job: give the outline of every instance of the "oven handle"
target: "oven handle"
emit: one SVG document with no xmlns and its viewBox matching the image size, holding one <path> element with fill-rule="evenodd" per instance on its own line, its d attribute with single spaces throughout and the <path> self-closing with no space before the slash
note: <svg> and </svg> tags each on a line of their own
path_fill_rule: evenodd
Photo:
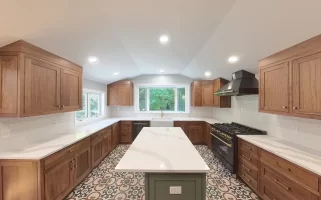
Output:
<svg viewBox="0 0 321 200">
<path fill-rule="evenodd" d="M 229 147 L 232 147 L 232 145 L 227 143 L 218 137 L 211 133 L 210 134 L 222 142 Z"/>
</svg>

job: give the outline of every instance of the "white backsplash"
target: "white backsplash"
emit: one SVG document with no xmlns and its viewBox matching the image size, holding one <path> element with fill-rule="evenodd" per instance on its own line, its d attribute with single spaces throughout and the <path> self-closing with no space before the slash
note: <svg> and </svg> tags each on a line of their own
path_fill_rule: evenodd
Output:
<svg viewBox="0 0 321 200">
<path fill-rule="evenodd" d="M 320 143 L 321 139 L 321 120 L 316 120 L 301 118 L 262 113 L 258 112 L 258 95 L 250 95 L 244 96 L 232 97 L 232 108 L 214 108 L 213 117 L 219 120 L 230 122 L 236 122 L 256 128 L 267 131 L 269 135 L 309 148 L 321 151 L 321 147 Z"/>
<path fill-rule="evenodd" d="M 120 106 L 111 106 L 110 105 L 109 110 L 111 117 L 160 117 L 160 112 L 158 113 L 135 113 L 134 111 L 134 107 L 132 106 L 126 106 L 128 107 Z M 197 117 L 208 118 L 212 118 L 213 114 L 213 108 L 209 107 L 190 107 L 190 113 L 166 113 L 165 112 L 164 117 Z"/>
</svg>

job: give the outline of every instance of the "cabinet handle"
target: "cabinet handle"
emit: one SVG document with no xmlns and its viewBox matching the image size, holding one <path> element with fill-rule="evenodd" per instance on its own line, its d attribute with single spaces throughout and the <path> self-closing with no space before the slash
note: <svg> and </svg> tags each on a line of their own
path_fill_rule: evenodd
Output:
<svg viewBox="0 0 321 200">
<path fill-rule="evenodd" d="M 293 107 L 293 111 L 294 110 L 298 109 L 298 107 Z"/>
<path fill-rule="evenodd" d="M 251 182 L 251 180 L 247 178 L 246 177 L 243 173 L 242 175 L 247 182 Z"/>
<path fill-rule="evenodd" d="M 242 146 L 247 149 L 250 150 L 252 150 L 252 148 L 248 147 L 247 146 L 243 144 Z"/>
<path fill-rule="evenodd" d="M 249 161 L 251 161 L 251 159 L 247 157 L 243 154 L 242 157 L 243 157 Z"/>
<path fill-rule="evenodd" d="M 78 148 L 79 147 L 75 147 L 74 149 L 69 150 L 69 153 L 76 151 Z"/>
<path fill-rule="evenodd" d="M 242 166 L 248 171 L 251 172 L 251 169 L 250 169 L 243 164 Z"/>
<path fill-rule="evenodd" d="M 66 107 L 64 106 L 66 105 L 61 105 L 62 108 Z"/>
<path fill-rule="evenodd" d="M 287 109 L 287 106 L 284 106 L 281 108 L 286 109 Z"/>
<path fill-rule="evenodd" d="M 274 179 L 274 180 L 277 184 L 283 188 L 288 191 L 290 190 L 290 188 L 286 186 L 281 183 L 280 183 L 278 179 Z"/>
</svg>

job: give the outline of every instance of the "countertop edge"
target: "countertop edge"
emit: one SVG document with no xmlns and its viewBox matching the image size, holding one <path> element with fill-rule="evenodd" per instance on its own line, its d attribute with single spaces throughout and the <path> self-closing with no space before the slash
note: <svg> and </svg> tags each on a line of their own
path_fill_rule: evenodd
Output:
<svg viewBox="0 0 321 200">
<path fill-rule="evenodd" d="M 247 136 L 246 135 L 237 135 L 237 137 L 242 139 L 246 141 L 259 147 L 264 150 L 274 154 L 280 157 L 301 167 L 319 176 L 321 176 L 321 170 L 319 171 L 314 170 L 316 169 L 311 169 L 311 168 L 305 165 L 303 165 L 295 160 L 287 157 L 283 155 L 268 148 L 267 148 L 264 146 L 263 148 L 262 145 L 246 137 Z M 270 136 L 268 137 L 275 138 L 271 136 Z M 245 137 L 244 137 L 242 136 L 246 136 Z M 295 145 L 294 143 L 293 145 Z"/>
</svg>

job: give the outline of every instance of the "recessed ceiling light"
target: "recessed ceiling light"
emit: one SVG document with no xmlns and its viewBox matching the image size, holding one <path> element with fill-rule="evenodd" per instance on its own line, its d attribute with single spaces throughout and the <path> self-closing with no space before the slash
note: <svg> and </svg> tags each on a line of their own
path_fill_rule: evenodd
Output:
<svg viewBox="0 0 321 200">
<path fill-rule="evenodd" d="M 207 77 L 209 77 L 213 74 L 209 71 L 207 71 L 203 74 Z"/>
<path fill-rule="evenodd" d="M 98 58 L 94 56 L 90 56 L 88 59 L 88 62 L 93 64 L 98 63 Z"/>
<path fill-rule="evenodd" d="M 119 74 L 119 72 L 114 72 L 113 74 L 114 76 L 118 76 Z"/>
<path fill-rule="evenodd" d="M 228 62 L 231 63 L 235 63 L 239 61 L 239 57 L 237 56 L 232 56 L 228 58 Z"/>
<path fill-rule="evenodd" d="M 161 35 L 159 39 L 160 43 L 164 45 L 168 43 L 169 41 L 169 36 L 165 35 Z"/>
<path fill-rule="evenodd" d="M 165 72 L 164 69 L 160 69 L 160 73 L 164 73 Z"/>
</svg>

